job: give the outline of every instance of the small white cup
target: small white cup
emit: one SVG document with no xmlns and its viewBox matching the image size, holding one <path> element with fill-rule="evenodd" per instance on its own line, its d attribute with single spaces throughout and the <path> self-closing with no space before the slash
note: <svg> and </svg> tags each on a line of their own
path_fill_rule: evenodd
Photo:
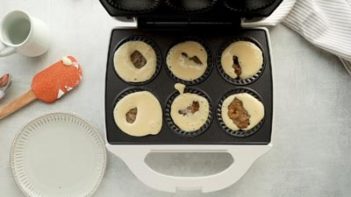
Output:
<svg viewBox="0 0 351 197">
<path fill-rule="evenodd" d="M 48 50 L 50 41 L 49 36 L 49 32 L 48 28 L 45 23 L 38 19 L 30 16 L 30 15 L 23 11 L 16 10 L 9 13 L 5 16 L 1 24 L 0 41 L 5 46 L 1 47 L 0 45 L 0 57 L 8 56 L 16 52 L 25 56 L 30 57 L 34 57 L 39 56 L 43 54 Z"/>
</svg>

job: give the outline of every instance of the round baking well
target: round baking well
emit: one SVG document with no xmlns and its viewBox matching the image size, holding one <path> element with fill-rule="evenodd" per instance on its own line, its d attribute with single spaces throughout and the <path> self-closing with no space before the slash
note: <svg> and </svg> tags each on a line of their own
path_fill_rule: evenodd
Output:
<svg viewBox="0 0 351 197">
<path fill-rule="evenodd" d="M 165 120 L 172 131 L 181 136 L 188 137 L 193 137 L 198 136 L 204 133 L 209 127 L 211 123 L 212 119 L 212 108 L 211 101 L 208 95 L 201 90 L 193 88 L 186 88 L 184 92 L 185 93 L 197 94 L 198 95 L 206 99 L 208 103 L 209 110 L 207 119 L 202 126 L 198 129 L 194 131 L 185 131 L 183 130 L 179 127 L 177 125 L 172 118 L 171 113 L 173 101 L 180 95 L 178 92 L 174 92 L 169 98 L 166 105 L 165 112 Z"/>
<path fill-rule="evenodd" d="M 181 39 L 171 45 L 167 51 L 166 60 L 165 58 L 167 72 L 175 81 L 187 85 L 193 85 L 198 84 L 206 80 L 211 73 L 212 69 L 212 55 L 210 50 L 204 42 L 200 39 L 192 37 Z M 201 60 L 201 59 L 207 58 L 207 61 Z M 206 68 L 204 68 L 204 62 L 206 62 Z"/>
<path fill-rule="evenodd" d="M 252 83 L 258 80 L 258 79 L 263 73 L 265 66 L 265 56 L 263 52 L 262 48 L 259 43 L 255 40 L 251 38 L 245 37 L 241 38 L 237 38 L 229 40 L 231 41 L 226 41 L 220 48 L 220 49 L 216 55 L 216 66 L 218 71 L 223 79 L 227 80 L 226 81 L 235 85 L 247 85 Z M 251 75 L 251 76 L 244 78 L 239 77 L 239 76 L 235 77 L 229 76 L 229 74 L 225 71 L 224 66 L 222 63 L 222 55 L 223 57 L 225 51 L 229 49 L 228 48 L 234 44 L 238 43 L 240 42 L 246 42 L 252 44 L 262 52 L 262 63 L 261 68 L 258 69 L 256 73 Z M 234 59 L 233 60 L 233 65 L 236 63 Z M 240 57 L 239 59 L 235 59 L 240 62 Z M 234 65 L 233 67 L 233 73 L 234 71 Z"/>
<path fill-rule="evenodd" d="M 125 82 L 132 85 L 144 85 L 150 82 L 157 76 L 160 71 L 162 62 L 161 53 L 156 43 L 152 40 L 144 36 L 134 35 L 136 36 L 131 36 L 121 41 L 117 46 L 113 55 L 113 59 L 115 70 L 116 75 L 120 78 Z M 138 68 L 137 65 L 141 65 Z"/>
<path fill-rule="evenodd" d="M 228 92 L 221 98 L 217 107 L 216 112 L 217 119 L 219 123 L 219 124 L 224 131 L 230 135 L 237 137 L 246 137 L 254 134 L 260 130 L 260 129 L 263 124 L 264 120 L 265 117 L 263 116 L 262 120 L 257 123 L 254 127 L 248 130 L 243 130 L 241 129 L 237 130 L 233 130 L 226 125 L 222 117 L 222 107 L 225 100 L 226 99 L 232 95 L 236 94 L 245 93 L 246 93 L 252 96 L 259 101 L 262 102 L 262 100 L 258 93 L 250 89 L 246 88 L 239 88 Z"/>
</svg>

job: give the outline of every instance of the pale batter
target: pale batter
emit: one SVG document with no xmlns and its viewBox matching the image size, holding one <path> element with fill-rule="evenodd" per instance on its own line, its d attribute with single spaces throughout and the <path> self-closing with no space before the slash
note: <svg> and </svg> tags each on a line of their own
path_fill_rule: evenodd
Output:
<svg viewBox="0 0 351 197">
<path fill-rule="evenodd" d="M 156 71 L 157 63 L 157 57 L 154 49 L 148 44 L 142 41 L 128 41 L 120 46 L 116 51 L 114 55 L 114 66 L 117 73 L 124 81 L 129 82 L 143 82 L 149 80 L 153 76 Z"/>
<path fill-rule="evenodd" d="M 178 78 L 187 81 L 192 81 L 197 79 L 201 77 L 205 72 L 207 68 L 207 62 L 208 56 L 206 50 L 200 43 L 193 41 L 187 41 L 174 45 L 169 51 L 166 59 L 169 70 Z"/>
<path fill-rule="evenodd" d="M 221 116 L 223 120 L 223 121 L 228 128 L 235 131 L 240 130 L 239 128 L 228 115 L 228 107 L 233 101 L 236 98 L 243 102 L 243 107 L 244 107 L 248 113 L 250 117 L 249 120 L 250 124 L 246 128 L 240 129 L 243 130 L 249 130 L 253 128 L 263 119 L 264 115 L 264 107 L 262 103 L 254 97 L 251 95 L 247 93 L 240 93 L 238 94 L 234 94 L 230 96 L 225 99 L 222 105 L 221 112 Z"/>
<path fill-rule="evenodd" d="M 229 76 L 234 79 L 236 78 L 245 79 L 252 77 L 262 68 L 263 62 L 263 57 L 262 52 L 258 46 L 251 42 L 247 41 L 238 41 L 229 45 L 223 52 L 221 58 L 221 64 L 224 71 Z"/>
<path fill-rule="evenodd" d="M 208 119 L 209 115 L 209 104 L 207 99 L 197 94 L 189 93 L 184 93 L 184 86 L 177 84 L 174 86 L 179 90 L 180 94 L 176 97 L 171 105 L 171 117 L 173 121 L 182 131 L 189 132 L 193 132 L 198 130 L 205 124 Z"/>
<path fill-rule="evenodd" d="M 114 118 L 115 122 L 120 129 L 127 134 L 138 137 L 149 135 L 155 135 L 159 133 L 161 129 L 162 125 L 162 109 L 160 104 L 156 97 L 151 93 L 147 91 L 141 91 L 139 92 L 131 93 L 122 98 L 116 105 L 114 111 Z M 129 116 L 129 112 L 133 112 L 133 114 Z"/>
</svg>

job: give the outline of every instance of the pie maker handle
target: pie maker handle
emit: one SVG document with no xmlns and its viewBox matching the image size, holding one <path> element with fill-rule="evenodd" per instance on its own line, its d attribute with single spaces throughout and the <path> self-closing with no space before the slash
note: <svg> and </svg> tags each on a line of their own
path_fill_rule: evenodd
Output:
<svg viewBox="0 0 351 197">
<path fill-rule="evenodd" d="M 124 149 L 120 147 L 112 147 L 117 148 L 111 151 L 116 153 L 127 165 L 134 174 L 145 184 L 154 189 L 169 192 L 175 192 L 178 190 L 188 191 L 199 190 L 205 193 L 223 189 L 233 184 L 241 178 L 247 171 L 256 159 L 268 151 L 271 147 L 271 145 L 239 145 L 229 149 L 217 149 L 212 148 L 204 149 L 194 149 L 195 146 L 189 146 L 193 148 L 186 150 L 181 150 L 174 148 L 174 150 L 170 149 L 152 149 L 143 147 Z M 226 169 L 216 174 L 199 177 L 179 177 L 162 174 L 149 167 L 145 162 L 145 157 L 151 152 L 228 152 L 233 158 L 233 163 Z M 117 152 L 113 151 L 117 149 Z"/>
<path fill-rule="evenodd" d="M 2 45 L 4 46 L 0 47 L 0 57 L 4 57 L 12 54 L 16 52 L 16 48 L 8 46 L 0 42 L 1 46 Z"/>
</svg>

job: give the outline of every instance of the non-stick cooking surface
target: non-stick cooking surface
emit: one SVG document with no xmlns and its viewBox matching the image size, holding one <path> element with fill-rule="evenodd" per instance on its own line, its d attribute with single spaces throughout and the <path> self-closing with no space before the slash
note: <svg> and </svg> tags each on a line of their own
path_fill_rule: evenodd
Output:
<svg viewBox="0 0 351 197">
<path fill-rule="evenodd" d="M 107 65 L 105 97 L 105 110 L 107 139 L 110 144 L 131 144 L 135 145 L 140 144 L 268 144 L 271 139 L 272 115 L 272 96 L 273 92 L 272 85 L 271 64 L 270 53 L 268 43 L 268 36 L 265 30 L 261 29 L 221 30 L 215 31 L 211 31 L 204 29 L 190 30 L 168 29 L 166 30 L 161 29 L 149 30 L 125 29 L 115 29 L 112 31 L 109 49 Z M 194 137 L 189 137 L 180 135 L 172 130 L 166 120 L 166 116 L 164 115 L 162 129 L 159 134 L 142 137 L 136 137 L 130 136 L 122 132 L 117 126 L 114 121 L 113 112 L 118 97 L 125 91 L 134 88 L 147 90 L 153 93 L 158 99 L 163 109 L 164 114 L 168 99 L 175 93 L 174 84 L 178 82 L 170 76 L 165 61 L 168 50 L 176 43 L 185 40 L 196 40 L 201 42 L 209 51 L 209 55 L 211 62 L 208 66 L 212 67 L 210 74 L 204 81 L 187 87 L 200 90 L 208 95 L 210 104 L 212 105 L 212 120 L 208 129 L 199 135 Z M 221 100 L 226 93 L 237 90 L 242 91 L 250 90 L 258 95 L 265 108 L 265 116 L 261 126 L 258 130 L 251 135 L 244 137 L 233 136 L 227 133 L 221 126 L 217 118 L 217 109 Z M 156 48 L 155 51 L 160 54 L 162 60 L 160 70 L 156 77 L 146 84 L 129 84 L 120 79 L 115 72 L 113 60 L 114 52 L 126 39 L 143 39 L 153 42 Z M 264 64 L 262 72 L 258 79 L 246 85 L 234 84 L 224 79 L 217 68 L 221 53 L 224 47 L 235 40 L 250 40 L 254 42 L 261 48 L 264 58 Z"/>
</svg>

